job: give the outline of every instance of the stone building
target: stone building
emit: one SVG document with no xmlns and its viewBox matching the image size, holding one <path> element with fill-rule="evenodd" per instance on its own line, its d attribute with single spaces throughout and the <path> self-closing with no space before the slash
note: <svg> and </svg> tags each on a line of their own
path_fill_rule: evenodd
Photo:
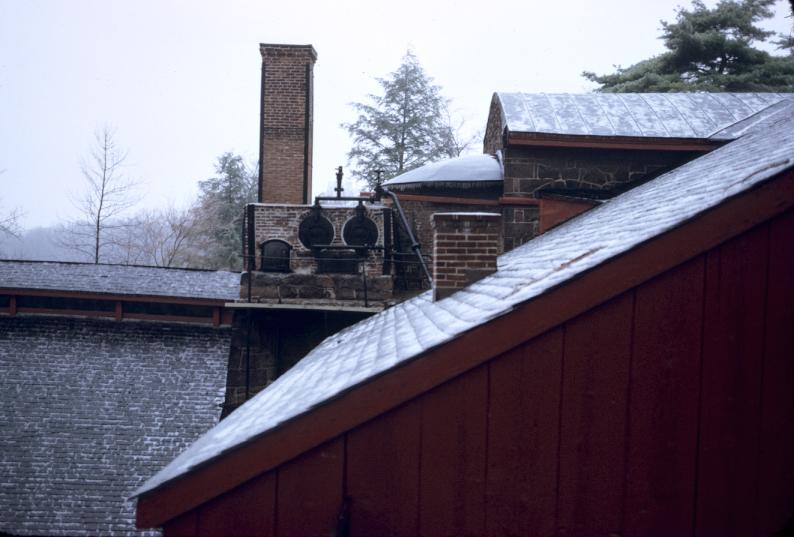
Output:
<svg viewBox="0 0 794 537">
<path fill-rule="evenodd" d="M 773 105 L 731 134 L 731 142 L 634 187 L 496 258 L 499 213 L 434 214 L 434 291 L 408 299 L 325 340 L 290 371 L 206 434 L 138 489 L 138 525 L 163 528 L 164 536 L 239 535 L 501 535 L 750 536 L 790 535 L 794 524 L 794 332 L 794 101 Z M 460 265 L 492 273 L 469 285 L 455 276 Z"/>
<path fill-rule="evenodd" d="M 155 535 L 159 532 L 135 530 L 133 501 L 128 498 L 147 476 L 157 470 L 219 420 L 223 404 L 231 335 L 232 314 L 224 305 L 237 296 L 239 273 L 96 264 L 0 260 L 0 485 L 0 535 L 69 536 L 115 536 Z"/>
<path fill-rule="evenodd" d="M 409 298 L 431 286 L 433 214 L 443 212 L 500 214 L 501 251 L 509 251 L 570 218 L 727 143 L 770 114 L 787 99 L 788 94 L 635 94 L 631 95 L 494 93 L 490 107 L 482 153 L 430 164 L 385 181 L 383 190 L 361 196 L 343 196 L 340 181 L 336 196 L 311 200 L 312 96 L 312 70 L 318 55 L 311 46 L 262 44 L 260 200 L 246 209 L 243 251 L 246 261 L 237 308 L 236 327 L 227 395 L 227 409 L 233 409 L 286 371 L 324 338 L 353 323 Z"/>
<path fill-rule="evenodd" d="M 483 147 L 484 154 L 492 156 L 499 169 L 484 157 L 465 157 L 420 168 L 386 182 L 385 186 L 398 194 L 424 245 L 430 243 L 429 216 L 435 211 L 484 210 L 500 212 L 503 216 L 505 250 L 509 250 L 577 214 L 723 145 L 741 134 L 751 125 L 775 111 L 777 105 L 792 95 L 764 93 L 577 94 L 495 93 L 491 101 Z"/>
</svg>

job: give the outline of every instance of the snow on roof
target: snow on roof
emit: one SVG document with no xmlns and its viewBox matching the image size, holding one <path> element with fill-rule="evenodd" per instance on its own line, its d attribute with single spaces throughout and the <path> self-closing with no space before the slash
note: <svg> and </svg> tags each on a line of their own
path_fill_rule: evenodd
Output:
<svg viewBox="0 0 794 537">
<path fill-rule="evenodd" d="M 135 295 L 209 299 L 220 300 L 234 300 L 239 297 L 240 274 L 235 272 L 168 268 L 159 267 L 62 262 L 32 261 L 0 260 L 0 287 L 19 289 L 41 289 L 124 295 Z"/>
<path fill-rule="evenodd" d="M 501 165 L 495 156 L 479 154 L 480 155 L 469 155 L 445 160 L 428 164 L 402 174 L 384 182 L 384 186 L 412 183 L 446 182 L 464 182 L 501 181 L 503 177 Z"/>
<path fill-rule="evenodd" d="M 567 135 L 645 137 L 662 138 L 694 138 L 703 139 L 751 116 L 780 101 L 794 97 L 793 93 L 645 93 L 532 94 L 528 93 L 497 93 L 493 95 L 501 105 L 503 125 L 513 132 L 539 133 Z"/>
<path fill-rule="evenodd" d="M 136 494 L 152 490 L 235 447 L 327 402 L 340 394 L 434 347 L 441 345 L 576 276 L 651 239 L 794 165 L 794 102 L 773 124 L 754 130 L 743 137 L 609 201 L 559 226 L 500 257 L 497 272 L 442 300 L 433 302 L 428 291 L 329 337 L 289 371 L 207 433 L 139 489 Z"/>
</svg>

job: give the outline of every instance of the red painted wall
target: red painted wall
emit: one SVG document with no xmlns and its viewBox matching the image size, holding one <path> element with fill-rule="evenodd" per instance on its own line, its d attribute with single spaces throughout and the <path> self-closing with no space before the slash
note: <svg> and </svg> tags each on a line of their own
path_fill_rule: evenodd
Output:
<svg viewBox="0 0 794 537">
<path fill-rule="evenodd" d="M 344 496 L 351 497 L 350 535 L 513 535 L 730 536 L 769 535 L 781 529 L 794 510 L 794 213 L 790 211 L 651 280 L 405 404 L 171 521 L 164 529 L 166 537 L 186 535 L 330 535 Z"/>
</svg>

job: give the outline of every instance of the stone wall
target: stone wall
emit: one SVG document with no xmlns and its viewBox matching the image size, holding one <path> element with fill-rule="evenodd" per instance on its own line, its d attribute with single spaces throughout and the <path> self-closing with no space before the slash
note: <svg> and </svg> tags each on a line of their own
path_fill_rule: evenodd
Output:
<svg viewBox="0 0 794 537">
<path fill-rule="evenodd" d="M 503 236 L 503 245 L 504 251 L 508 251 L 526 242 L 539 233 L 539 209 L 537 204 L 527 205 L 515 205 L 508 202 L 500 203 L 495 199 L 492 205 L 477 205 L 429 202 L 430 201 L 403 201 L 402 205 L 407 217 L 427 259 L 432 263 L 432 251 L 433 231 L 431 226 L 432 214 L 438 212 L 497 212 L 502 214 Z M 404 236 L 401 242 L 404 250 L 410 245 Z"/>
<path fill-rule="evenodd" d="M 503 143 L 504 127 L 502 119 L 502 111 L 497 98 L 496 94 L 494 94 L 490 106 L 489 112 L 483 144 L 483 153 L 490 154 L 494 154 L 498 151 L 503 149 Z"/>
<path fill-rule="evenodd" d="M 316 60 L 316 53 L 311 45 L 302 46 L 261 44 L 260 49 L 262 57 L 262 139 L 262 163 L 259 201 L 271 203 L 306 203 L 312 191 L 311 170 L 313 107 L 313 66 Z"/>
<path fill-rule="evenodd" d="M 505 167 L 504 196 L 532 196 L 535 191 L 542 189 L 566 190 L 571 192 L 580 191 L 593 191 L 614 192 L 641 183 L 697 157 L 701 153 L 681 151 L 665 151 L 557 148 L 511 147 L 504 150 L 504 163 Z"/>
<path fill-rule="evenodd" d="M 503 231 L 504 251 L 508 251 L 523 244 L 539 234 L 539 205 L 504 205 L 502 209 L 503 220 L 502 218 Z"/>
<path fill-rule="evenodd" d="M 239 312 L 235 315 L 231 348 L 229 358 L 225 401 L 223 417 L 246 400 L 246 376 L 248 381 L 248 397 L 252 397 L 294 365 L 325 338 L 371 315 L 367 313 L 328 311 L 248 310 Z M 248 355 L 248 375 L 246 375 L 246 355 Z M 251 315 L 249 332 L 249 314 Z"/>
<path fill-rule="evenodd" d="M 364 278 L 358 274 L 313 274 L 252 272 L 251 284 L 251 302 L 303 303 L 308 301 L 317 302 L 355 301 L 363 306 L 365 302 L 380 302 L 389 301 L 392 297 L 392 275 L 374 275 Z M 249 273 L 242 273 L 240 295 L 243 300 L 247 300 Z"/>
</svg>

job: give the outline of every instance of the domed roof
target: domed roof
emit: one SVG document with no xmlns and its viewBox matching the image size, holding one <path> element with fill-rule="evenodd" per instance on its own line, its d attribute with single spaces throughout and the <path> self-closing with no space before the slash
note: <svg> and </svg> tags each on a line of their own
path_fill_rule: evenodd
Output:
<svg viewBox="0 0 794 537">
<path fill-rule="evenodd" d="M 469 155 L 445 160 L 428 164 L 397 176 L 385 182 L 384 186 L 400 185 L 412 183 L 447 183 L 470 182 L 501 181 L 503 177 L 502 168 L 498 159 L 493 155 L 482 154 L 478 155 Z"/>
</svg>

